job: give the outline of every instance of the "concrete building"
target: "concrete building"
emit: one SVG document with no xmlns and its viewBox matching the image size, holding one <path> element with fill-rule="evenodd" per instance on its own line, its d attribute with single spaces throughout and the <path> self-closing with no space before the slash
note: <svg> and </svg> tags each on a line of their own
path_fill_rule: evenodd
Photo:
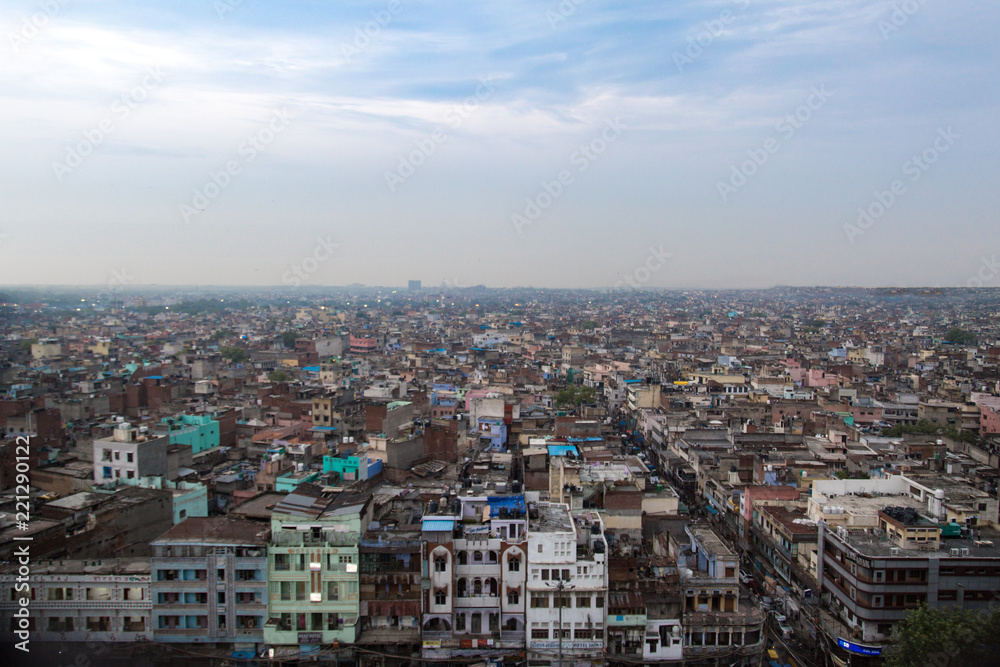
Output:
<svg viewBox="0 0 1000 667">
<path fill-rule="evenodd" d="M 167 474 L 167 450 L 170 440 L 165 436 L 153 436 L 143 427 L 138 429 L 127 422 L 120 422 L 114 429 L 110 438 L 95 439 L 93 443 L 94 481 L 99 484 L 121 480 L 135 480 L 142 477 Z"/>
<path fill-rule="evenodd" d="M 740 599 L 739 570 L 739 558 L 712 529 L 706 526 L 688 525 L 684 529 L 691 542 L 680 550 L 678 561 L 680 584 L 684 599 L 684 659 L 689 660 L 712 660 L 717 656 L 725 656 L 727 663 L 737 665 L 758 665 L 767 640 L 763 630 L 763 613 Z"/>
<path fill-rule="evenodd" d="M 147 641 L 152 638 L 151 627 L 150 563 L 148 557 L 98 560 L 33 561 L 27 583 L 28 590 L 21 589 L 16 565 L 8 565 L 0 569 L 0 613 L 6 621 L 0 625 L 0 640 L 7 642 L 19 641 L 13 633 L 14 612 L 22 607 L 20 597 L 29 599 L 28 629 L 31 641 L 44 642 L 126 642 Z"/>
<path fill-rule="evenodd" d="M 371 496 L 324 491 L 315 485 L 303 483 L 274 507 L 271 520 L 272 535 L 268 553 L 268 578 L 269 584 L 268 621 L 265 625 L 264 642 L 273 645 L 296 646 L 303 653 L 309 653 L 320 645 L 335 642 L 353 643 L 358 638 L 360 610 L 359 586 L 360 536 L 371 520 Z"/>
<path fill-rule="evenodd" d="M 554 665 L 560 652 L 565 660 L 595 664 L 600 660 L 605 644 L 606 602 L 608 587 L 608 548 L 601 516 L 596 512 L 589 511 L 572 514 L 567 504 L 541 502 L 530 508 L 527 547 L 528 568 L 526 621 L 527 645 L 530 659 Z"/>
<path fill-rule="evenodd" d="M 907 611 L 924 604 L 936 608 L 952 606 L 986 611 L 1000 588 L 1000 534 L 994 528 L 982 528 L 958 532 L 954 537 L 943 537 L 941 523 L 911 508 L 885 507 L 878 514 L 879 523 L 877 528 L 848 528 L 841 526 L 831 529 L 821 522 L 818 537 L 818 576 L 823 593 L 832 596 L 831 609 L 847 627 L 853 637 L 867 643 L 878 643 L 887 639 L 894 626 L 905 617 Z"/>
<path fill-rule="evenodd" d="M 267 546 L 270 530 L 265 523 L 219 517 L 188 518 L 152 542 L 152 560 L 153 637 L 156 641 L 173 642 L 232 644 L 234 649 L 255 649 L 255 644 L 262 641 L 267 611 Z"/>
</svg>

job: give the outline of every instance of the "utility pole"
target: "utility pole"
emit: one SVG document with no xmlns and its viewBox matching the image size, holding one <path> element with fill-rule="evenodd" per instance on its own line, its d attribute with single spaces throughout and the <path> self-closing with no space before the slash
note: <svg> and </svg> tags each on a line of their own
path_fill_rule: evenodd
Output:
<svg viewBox="0 0 1000 667">
<path fill-rule="evenodd" d="M 555 586 L 557 593 L 556 599 L 558 604 L 559 613 L 558 626 L 558 666 L 562 667 L 563 661 L 563 592 L 575 587 L 571 584 L 567 584 L 565 580 L 560 579 Z M 550 581 L 548 585 L 552 586 Z"/>
</svg>

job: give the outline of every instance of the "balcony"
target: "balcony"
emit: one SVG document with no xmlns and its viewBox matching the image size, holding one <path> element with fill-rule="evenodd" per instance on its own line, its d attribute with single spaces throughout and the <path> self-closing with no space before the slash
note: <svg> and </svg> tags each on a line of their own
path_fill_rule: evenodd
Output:
<svg viewBox="0 0 1000 667">
<path fill-rule="evenodd" d="M 332 531 L 322 532 L 319 537 L 314 537 L 312 533 L 285 531 L 279 531 L 272 535 L 272 546 L 283 547 L 319 547 L 358 546 L 360 535 L 355 532 L 336 532 Z"/>
</svg>

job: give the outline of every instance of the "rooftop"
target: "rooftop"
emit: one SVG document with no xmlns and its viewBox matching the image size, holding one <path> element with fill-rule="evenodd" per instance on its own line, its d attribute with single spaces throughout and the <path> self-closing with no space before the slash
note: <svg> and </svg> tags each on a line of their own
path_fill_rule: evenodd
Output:
<svg viewBox="0 0 1000 667">
<path fill-rule="evenodd" d="M 259 545 L 267 545 L 270 534 L 269 527 L 258 522 L 220 517 L 191 517 L 175 526 L 155 540 L 153 544 L 165 542 L 193 544 Z"/>
<path fill-rule="evenodd" d="M 575 532 L 573 523 L 568 506 L 563 504 L 542 502 L 537 505 L 537 517 L 530 511 L 530 530 L 536 532 L 571 533 Z"/>
</svg>

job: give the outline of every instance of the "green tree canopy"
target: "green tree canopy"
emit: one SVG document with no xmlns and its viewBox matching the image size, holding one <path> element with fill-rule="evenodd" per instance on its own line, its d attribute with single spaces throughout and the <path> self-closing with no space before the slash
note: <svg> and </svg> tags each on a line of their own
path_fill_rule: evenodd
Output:
<svg viewBox="0 0 1000 667">
<path fill-rule="evenodd" d="M 886 667 L 925 667 L 933 665 L 951 665 L 963 667 L 986 667 L 996 665 L 998 652 L 1000 648 L 1000 608 L 995 608 L 988 612 L 952 608 L 936 609 L 923 605 L 907 615 L 895 628 L 892 645 L 887 654 Z"/>
<path fill-rule="evenodd" d="M 977 337 L 974 335 L 960 328 L 955 327 L 949 330 L 946 334 L 944 340 L 949 343 L 959 345 L 975 345 L 977 342 Z"/>
<path fill-rule="evenodd" d="M 221 346 L 219 349 L 220 354 L 225 358 L 229 360 L 233 363 L 240 363 L 246 361 L 248 357 L 246 352 L 242 347 L 236 346 Z"/>
<path fill-rule="evenodd" d="M 268 379 L 272 382 L 286 382 L 292 379 L 290 375 L 284 371 L 280 370 L 275 370 L 268 375 Z"/>
<path fill-rule="evenodd" d="M 298 337 L 298 332 L 294 330 L 285 330 L 281 335 L 283 344 L 285 348 L 291 349 L 295 347 L 295 342 Z"/>
<path fill-rule="evenodd" d="M 578 407 L 584 404 L 591 403 L 595 400 L 596 393 L 593 387 L 578 385 L 570 385 L 558 391 L 554 398 L 554 403 L 556 407 L 569 406 Z"/>
</svg>

